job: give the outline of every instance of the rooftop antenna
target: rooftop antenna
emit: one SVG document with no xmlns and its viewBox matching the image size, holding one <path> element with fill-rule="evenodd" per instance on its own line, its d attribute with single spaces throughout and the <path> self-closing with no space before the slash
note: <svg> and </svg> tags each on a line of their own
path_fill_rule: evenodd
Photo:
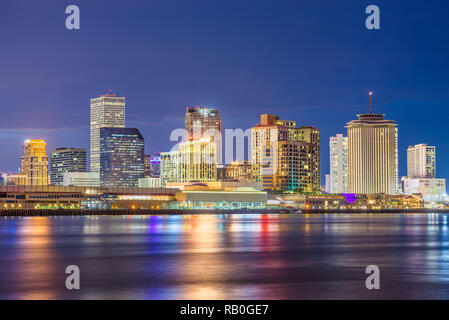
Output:
<svg viewBox="0 0 449 320">
<path fill-rule="evenodd" d="M 371 91 L 369 92 L 370 100 L 370 115 L 372 112 L 372 100 L 373 92 Z"/>
</svg>

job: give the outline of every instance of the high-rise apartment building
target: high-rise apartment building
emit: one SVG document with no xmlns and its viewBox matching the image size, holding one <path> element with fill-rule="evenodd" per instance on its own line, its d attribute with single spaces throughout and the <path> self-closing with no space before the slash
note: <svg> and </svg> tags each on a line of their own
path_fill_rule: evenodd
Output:
<svg viewBox="0 0 449 320">
<path fill-rule="evenodd" d="M 35 186 L 43 186 L 49 184 L 48 177 L 48 157 L 46 151 L 46 143 L 44 140 L 30 139 L 26 140 L 23 146 L 23 152 L 21 160 L 21 174 L 26 176 L 26 185 Z"/>
<path fill-rule="evenodd" d="M 50 169 L 51 185 L 63 185 L 64 179 L 64 173 L 69 172 L 86 172 L 87 169 L 86 164 L 86 156 L 87 154 L 86 149 L 68 148 L 59 148 L 51 152 L 50 161 Z"/>
<path fill-rule="evenodd" d="M 348 133 L 348 192 L 362 194 L 373 194 L 377 193 L 394 194 L 398 193 L 398 133 L 395 121 L 384 119 L 384 115 L 380 114 L 368 113 L 370 114 L 359 114 L 357 120 L 350 121 L 347 125 Z"/>
<path fill-rule="evenodd" d="M 144 178 L 144 140 L 138 129 L 134 128 L 114 128 L 104 127 L 100 129 L 100 177 L 101 185 L 107 187 L 137 187 L 139 178 Z"/>
<path fill-rule="evenodd" d="M 342 134 L 338 134 L 334 137 L 330 137 L 329 143 L 330 153 L 330 165 L 329 186 L 326 186 L 326 191 L 330 193 L 348 193 L 348 138 L 343 136 Z"/>
<path fill-rule="evenodd" d="M 253 181 L 261 181 L 264 189 L 280 191 L 286 191 L 306 193 L 320 192 L 320 131 L 314 127 L 304 127 L 296 128 L 296 122 L 292 121 L 280 120 L 278 116 L 265 114 L 261 115 L 261 123 L 251 129 L 251 141 L 252 169 Z"/>
<path fill-rule="evenodd" d="M 426 144 L 419 144 L 414 146 L 409 146 L 407 152 L 407 176 L 409 179 L 420 178 L 436 178 L 436 157 L 435 146 L 429 146 Z"/>
<path fill-rule="evenodd" d="M 204 138 L 212 138 L 211 141 L 215 143 L 217 148 L 216 157 L 219 164 L 222 163 L 222 127 L 220 114 L 218 110 L 209 108 L 201 108 L 198 106 L 192 108 L 187 107 L 185 117 L 185 129 L 188 135 L 187 140 L 200 140 Z"/>
<path fill-rule="evenodd" d="M 110 91 L 109 93 L 90 100 L 91 105 L 90 118 L 90 172 L 100 172 L 100 129 L 103 127 L 108 127 L 125 128 L 125 97 L 118 97 Z"/>
</svg>

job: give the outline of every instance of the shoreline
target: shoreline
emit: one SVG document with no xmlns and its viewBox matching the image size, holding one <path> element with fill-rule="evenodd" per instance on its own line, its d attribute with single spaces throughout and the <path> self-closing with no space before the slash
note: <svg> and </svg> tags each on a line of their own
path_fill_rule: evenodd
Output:
<svg viewBox="0 0 449 320">
<path fill-rule="evenodd" d="M 268 208 L 270 209 L 233 209 L 223 210 L 213 209 L 203 210 L 181 209 L 138 209 L 132 210 L 128 209 L 92 210 L 80 210 L 74 209 L 66 210 L 62 209 L 50 210 L 20 209 L 12 210 L 0 210 L 0 217 L 35 217 L 58 216 L 104 216 L 141 215 L 194 215 L 217 214 L 283 214 L 287 215 L 294 214 L 408 214 L 422 214 L 445 213 L 449 213 L 449 209 L 399 209 L 377 210 L 364 210 L 360 209 L 344 210 L 299 210 L 282 208 L 278 209 Z"/>
</svg>

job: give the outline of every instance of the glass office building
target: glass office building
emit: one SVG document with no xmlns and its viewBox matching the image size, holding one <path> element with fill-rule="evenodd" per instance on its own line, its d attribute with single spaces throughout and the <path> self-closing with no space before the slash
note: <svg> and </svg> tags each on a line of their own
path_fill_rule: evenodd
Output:
<svg viewBox="0 0 449 320">
<path fill-rule="evenodd" d="M 105 127 L 100 129 L 100 178 L 101 186 L 108 187 L 137 187 L 139 179 L 144 177 L 144 140 L 138 129 L 134 128 L 117 128 Z"/>
<path fill-rule="evenodd" d="M 86 157 L 87 153 L 86 149 L 68 148 L 59 148 L 51 152 L 50 163 L 50 176 L 52 185 L 63 185 L 64 177 L 64 173 L 69 172 L 86 172 Z"/>
</svg>

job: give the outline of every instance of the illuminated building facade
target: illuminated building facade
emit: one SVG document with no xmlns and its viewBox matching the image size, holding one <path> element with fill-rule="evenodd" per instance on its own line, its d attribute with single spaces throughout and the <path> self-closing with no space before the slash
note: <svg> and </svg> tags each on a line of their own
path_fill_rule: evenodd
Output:
<svg viewBox="0 0 449 320">
<path fill-rule="evenodd" d="M 169 152 L 165 152 L 161 153 L 161 161 L 160 165 L 161 177 L 161 183 L 164 185 L 168 183 L 174 183 L 178 182 L 179 160 L 178 161 L 179 156 L 178 151 L 171 151 Z"/>
<path fill-rule="evenodd" d="M 150 177 L 151 175 L 151 164 L 150 159 L 151 161 L 151 155 L 145 154 L 144 157 L 144 177 Z"/>
<path fill-rule="evenodd" d="M 178 159 L 179 163 L 178 178 L 178 182 L 201 181 L 201 182 L 216 181 L 217 179 L 217 163 L 216 144 L 208 139 L 203 139 L 199 140 L 193 140 L 184 142 L 179 144 L 179 152 Z"/>
<path fill-rule="evenodd" d="M 436 157 L 435 146 L 429 146 L 426 144 L 419 144 L 414 146 L 409 146 L 407 152 L 407 177 L 411 179 L 418 178 L 436 178 Z"/>
<path fill-rule="evenodd" d="M 34 186 L 44 186 L 49 184 L 48 173 L 48 158 L 46 150 L 46 142 L 43 140 L 30 139 L 26 140 L 23 146 L 23 152 L 21 160 L 21 174 L 26 176 L 26 181 L 25 185 Z"/>
<path fill-rule="evenodd" d="M 240 162 L 234 162 L 230 164 L 225 167 L 225 180 L 228 181 L 252 182 L 252 166 L 250 162 L 248 161 L 244 161 Z"/>
<path fill-rule="evenodd" d="M 261 123 L 255 127 L 251 128 L 251 139 L 252 171 L 253 181 L 262 181 L 263 187 L 268 190 L 308 193 L 320 192 L 320 130 L 314 127 L 304 127 L 296 128 L 296 121 L 279 120 L 279 116 L 264 114 L 261 117 Z"/>
<path fill-rule="evenodd" d="M 329 185 L 326 190 L 330 193 L 348 193 L 348 138 L 343 136 L 342 134 L 338 134 L 334 137 L 330 137 L 329 145 L 330 151 L 330 166 Z"/>
<path fill-rule="evenodd" d="M 398 194 L 398 135 L 395 121 L 384 119 L 384 115 L 371 113 L 358 115 L 358 120 L 353 120 L 347 124 L 348 134 L 348 190 L 350 193 L 365 194 L 376 194 L 380 193 L 391 194 Z"/>
<path fill-rule="evenodd" d="M 112 128 L 104 127 L 100 129 L 100 176 L 101 186 L 110 187 L 138 187 L 138 179 L 144 177 L 144 140 L 138 129 L 134 128 Z"/>
<path fill-rule="evenodd" d="M 66 172 L 63 176 L 63 185 L 66 186 L 92 187 L 99 187 L 100 185 L 100 173 L 98 172 Z"/>
<path fill-rule="evenodd" d="M 23 174 L 14 174 L 2 173 L 0 179 L 0 185 L 27 185 L 27 176 Z"/>
<path fill-rule="evenodd" d="M 51 152 L 50 161 L 50 169 L 51 185 L 62 185 L 64 178 L 64 173 L 69 172 L 86 172 L 87 168 L 86 161 L 87 154 L 86 149 L 66 148 L 59 148 Z"/>
<path fill-rule="evenodd" d="M 434 146 L 429 146 L 426 144 L 419 144 L 414 146 L 409 146 L 407 153 L 407 177 L 403 181 L 403 192 L 406 194 L 421 194 L 427 203 L 436 202 L 441 202 L 445 201 L 446 195 L 446 179 L 436 179 L 436 151 Z"/>
<path fill-rule="evenodd" d="M 185 122 L 185 129 L 188 135 L 187 140 L 200 140 L 204 138 L 211 138 L 211 142 L 216 144 L 216 157 L 218 165 L 222 163 L 222 125 L 220 113 L 217 109 L 205 108 L 200 108 L 198 105 L 193 108 L 186 107 Z"/>
<path fill-rule="evenodd" d="M 90 114 L 90 172 L 100 172 L 100 129 L 103 127 L 110 127 L 125 128 L 125 97 L 118 97 L 110 92 L 110 93 L 101 96 L 90 100 L 91 105 Z"/>
</svg>

